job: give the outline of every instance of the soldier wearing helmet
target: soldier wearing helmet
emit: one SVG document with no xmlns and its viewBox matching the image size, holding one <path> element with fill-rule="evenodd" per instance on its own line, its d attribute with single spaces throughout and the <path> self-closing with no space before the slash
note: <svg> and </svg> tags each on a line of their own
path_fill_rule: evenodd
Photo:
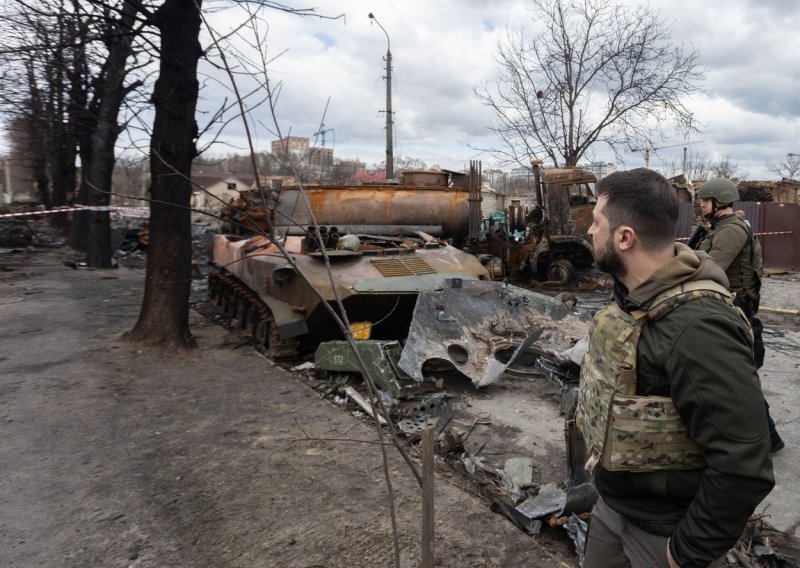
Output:
<svg viewBox="0 0 800 568">
<path fill-rule="evenodd" d="M 736 294 L 734 303 L 742 309 L 750 321 L 754 337 L 754 357 L 758 368 L 762 367 L 765 353 L 762 336 L 763 325 L 757 315 L 759 307 L 762 272 L 762 252 L 758 239 L 754 237 L 750 224 L 735 213 L 732 206 L 739 198 L 738 190 L 731 180 L 724 178 L 711 178 L 698 189 L 697 194 L 703 215 L 710 223 L 710 229 L 699 243 L 697 248 L 708 253 L 726 273 L 729 281 L 729 289 Z M 779 451 L 786 446 L 777 431 L 773 420 L 768 412 L 768 418 L 773 452 Z"/>
<path fill-rule="evenodd" d="M 737 293 L 737 302 L 749 316 L 755 316 L 759 306 L 762 269 L 761 248 L 748 223 L 736 215 L 732 207 L 733 202 L 739 199 L 738 191 L 732 181 L 724 178 L 712 178 L 702 185 L 697 192 L 701 210 L 705 218 L 710 221 L 710 229 L 698 245 L 698 249 L 707 252 L 725 271 L 732 291 Z M 763 362 L 763 352 L 758 362 Z"/>
</svg>

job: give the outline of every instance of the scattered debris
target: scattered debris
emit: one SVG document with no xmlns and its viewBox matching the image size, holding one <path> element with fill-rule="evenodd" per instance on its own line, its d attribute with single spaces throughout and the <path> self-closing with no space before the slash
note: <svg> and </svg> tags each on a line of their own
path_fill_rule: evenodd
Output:
<svg viewBox="0 0 800 568">
<path fill-rule="evenodd" d="M 585 513 L 578 515 L 574 513 L 569 515 L 569 520 L 562 525 L 567 532 L 575 545 L 576 552 L 580 558 L 583 558 L 585 551 L 586 540 L 588 536 L 588 521 L 589 514 Z"/>
<path fill-rule="evenodd" d="M 504 469 L 518 487 L 523 487 L 529 486 L 532 482 L 533 470 L 533 458 L 527 457 L 516 457 L 507 459 L 504 465 Z"/>
<path fill-rule="evenodd" d="M 21 219 L 11 218 L 0 219 L 0 247 L 16 248 L 27 247 L 39 247 L 54 248 L 63 246 L 66 242 L 65 240 L 35 229 L 34 226 L 41 221 L 34 221 L 30 217 Z"/>
<path fill-rule="evenodd" d="M 438 393 L 424 400 L 419 404 L 411 409 L 406 416 L 397 422 L 398 429 L 408 436 L 414 436 L 419 434 L 424 430 L 430 428 L 435 428 L 440 430 L 449 422 L 453 415 L 453 410 L 452 406 L 448 401 L 450 397 L 447 393 Z"/>
<path fill-rule="evenodd" d="M 777 530 L 767 522 L 763 516 L 754 516 L 749 520 L 741 537 L 734 548 L 728 554 L 726 558 L 726 566 L 745 568 L 800 568 L 800 540 L 793 536 Z"/>
<path fill-rule="evenodd" d="M 389 391 L 395 397 L 407 396 L 408 391 L 415 391 L 417 384 L 408 377 L 397 365 L 401 350 L 399 341 L 361 340 L 355 343 L 358 354 L 364 363 L 372 381 L 381 388 Z M 315 353 L 313 366 L 321 371 L 344 373 L 360 373 L 361 369 L 358 363 L 358 359 L 348 342 L 341 340 L 320 343 Z"/>
<path fill-rule="evenodd" d="M 524 206 L 521 199 L 515 200 L 503 211 L 492 212 L 483 221 L 479 231 L 470 229 L 470 235 L 474 237 L 467 242 L 465 249 L 482 258 L 492 269 L 492 276 L 497 279 L 507 278 L 517 283 L 543 277 L 553 286 L 566 286 L 576 279 L 576 268 L 587 268 L 593 264 L 593 248 L 586 232 L 592 222 L 591 212 L 595 201 L 593 187 L 597 177 L 589 169 L 576 167 L 562 168 L 541 168 L 541 161 L 533 161 L 532 166 L 535 205 L 531 207 Z M 498 264 L 502 267 L 499 272 L 494 266 Z M 493 257 L 501 259 L 499 263 L 493 261 Z"/>
<path fill-rule="evenodd" d="M 571 313 L 562 302 L 551 297 L 508 284 L 475 280 L 471 281 L 450 282 L 443 290 L 420 292 L 406 343 L 398 365 L 415 380 L 423 380 L 423 364 L 432 359 L 448 361 L 460 372 L 470 378 L 477 387 L 484 387 L 496 381 L 520 354 L 536 343 L 541 351 L 556 351 L 568 348 L 588 332 L 588 317 Z"/>
<path fill-rule="evenodd" d="M 385 418 L 379 414 L 376 415 L 370 403 L 366 400 L 351 386 L 345 386 L 344 391 L 358 406 L 362 408 L 367 415 L 374 419 L 377 417 L 378 424 L 384 425 L 387 423 Z"/>
</svg>

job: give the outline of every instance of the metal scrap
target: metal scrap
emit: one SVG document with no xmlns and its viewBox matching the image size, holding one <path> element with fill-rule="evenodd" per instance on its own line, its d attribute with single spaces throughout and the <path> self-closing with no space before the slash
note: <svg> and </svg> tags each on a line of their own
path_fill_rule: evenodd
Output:
<svg viewBox="0 0 800 568">
<path fill-rule="evenodd" d="M 381 415 L 375 413 L 370 403 L 363 398 L 352 386 L 345 386 L 344 391 L 357 405 L 363 409 L 366 414 L 372 418 L 377 420 L 379 424 L 384 425 L 387 423 L 385 418 Z"/>
<path fill-rule="evenodd" d="M 397 422 L 397 427 L 405 434 L 410 436 L 418 434 L 424 430 L 430 428 L 439 428 L 443 427 L 445 423 L 449 422 L 453 415 L 453 409 L 447 393 L 438 393 L 421 402 L 420 404 L 412 408 L 407 416 Z"/>
<path fill-rule="evenodd" d="M 548 296 L 504 283 L 474 280 L 452 281 L 442 290 L 423 291 L 419 293 L 407 341 L 400 358 L 399 367 L 416 380 L 423 380 L 422 368 L 426 361 L 437 359 L 448 361 L 478 387 L 483 387 L 496 381 L 517 356 L 535 343 L 541 343 L 541 350 L 556 348 L 567 349 L 578 339 L 586 334 L 589 318 L 569 312 L 563 302 Z"/>
<path fill-rule="evenodd" d="M 369 376 L 376 385 L 390 392 L 395 397 L 403 396 L 406 392 L 414 389 L 418 385 L 409 379 L 396 365 L 400 350 L 400 344 L 396 341 L 374 340 L 355 341 L 358 357 L 347 341 L 340 340 L 321 342 L 315 353 L 314 365 L 317 369 L 335 372 L 362 372 L 357 359 L 360 356 L 365 365 Z"/>
</svg>

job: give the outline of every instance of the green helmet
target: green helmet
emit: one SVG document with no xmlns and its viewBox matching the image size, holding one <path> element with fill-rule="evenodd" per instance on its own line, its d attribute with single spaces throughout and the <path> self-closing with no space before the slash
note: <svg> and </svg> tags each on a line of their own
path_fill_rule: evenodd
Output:
<svg viewBox="0 0 800 568">
<path fill-rule="evenodd" d="M 712 178 L 707 181 L 697 190 L 696 195 L 699 198 L 715 198 L 718 203 L 729 204 L 739 199 L 739 194 L 735 184 L 731 180 L 724 178 Z"/>
</svg>

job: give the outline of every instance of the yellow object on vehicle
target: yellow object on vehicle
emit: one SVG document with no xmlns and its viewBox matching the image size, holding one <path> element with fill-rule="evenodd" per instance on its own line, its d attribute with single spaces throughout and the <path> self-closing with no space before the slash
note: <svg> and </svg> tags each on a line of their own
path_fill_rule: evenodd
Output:
<svg viewBox="0 0 800 568">
<path fill-rule="evenodd" d="M 352 322 L 350 325 L 354 340 L 366 340 L 370 339 L 371 335 L 371 322 Z"/>
</svg>

